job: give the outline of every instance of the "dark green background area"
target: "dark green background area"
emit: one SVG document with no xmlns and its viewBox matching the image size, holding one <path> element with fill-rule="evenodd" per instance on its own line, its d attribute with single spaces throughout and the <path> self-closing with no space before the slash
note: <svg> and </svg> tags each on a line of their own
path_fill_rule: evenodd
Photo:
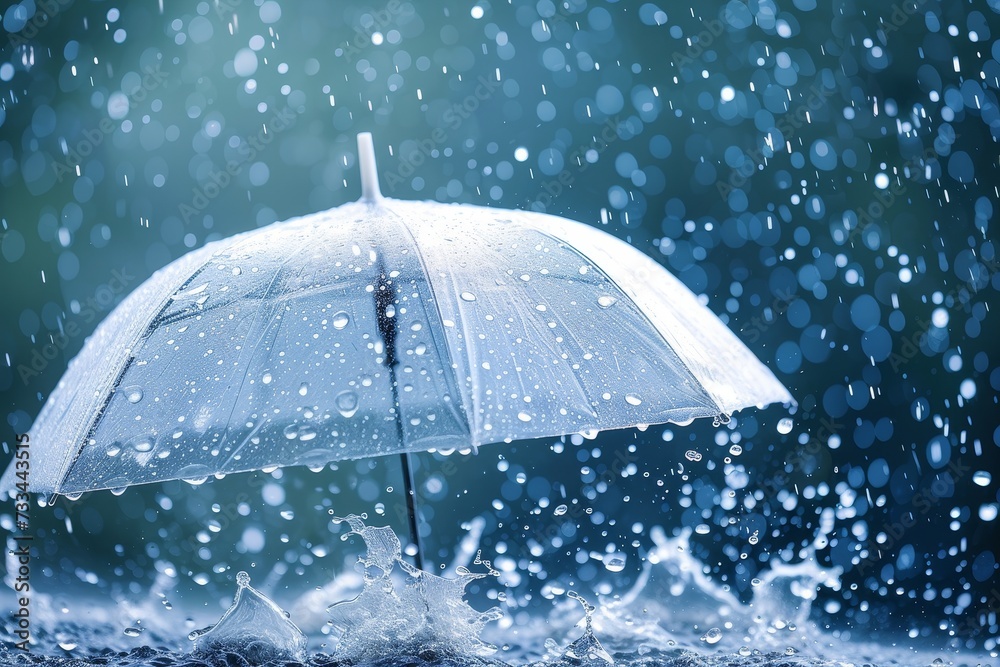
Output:
<svg viewBox="0 0 1000 667">
<path fill-rule="evenodd" d="M 998 502 L 998 481 L 973 485 L 973 471 L 996 471 L 998 449 L 996 307 L 1000 282 L 993 230 L 998 178 L 1000 15 L 996 2 L 780 2 L 661 4 L 665 25 L 652 5 L 638 2 L 484 3 L 481 19 L 460 3 L 285 2 L 273 23 L 273 3 L 232 2 L 112 3 L 75 0 L 35 29 L 3 34 L 8 77 L 0 77 L 0 184 L 2 319 L 0 334 L 4 464 L 86 337 L 114 304 L 157 269 L 212 240 L 359 198 L 355 134 L 372 131 L 386 196 L 541 210 L 592 224 L 630 242 L 680 276 L 770 366 L 800 402 L 791 434 L 778 433 L 781 407 L 744 411 L 724 433 L 740 432 L 743 454 L 734 457 L 709 422 L 669 428 L 606 433 L 581 445 L 537 442 L 497 445 L 453 461 L 421 454 L 418 473 L 431 562 L 448 563 L 469 519 L 484 517 L 483 553 L 523 558 L 521 593 L 556 579 L 621 591 L 635 579 L 653 527 L 712 526 L 692 543 L 715 577 L 745 599 L 768 558 L 789 558 L 816 533 L 820 511 L 855 493 L 854 510 L 841 509 L 822 562 L 845 567 L 842 590 L 820 594 L 838 613 L 814 612 L 832 626 L 933 632 L 942 618 L 964 640 L 982 641 L 990 632 L 970 623 L 996 585 L 996 521 L 980 520 L 979 506 Z M 349 462 L 332 471 L 284 470 L 285 501 L 272 507 L 261 500 L 264 474 L 236 476 L 195 488 L 172 482 L 33 509 L 33 529 L 43 540 L 39 589 L 142 597 L 168 561 L 179 570 L 178 597 L 226 598 L 237 569 L 251 569 L 280 599 L 327 582 L 352 548 L 339 540 L 326 512 L 373 511 L 377 501 L 401 534 L 399 476 L 396 462 Z M 860 567 L 850 562 L 859 546 L 912 515 L 916 523 Z M 537 557 L 546 577 L 526 575 L 528 541 L 555 525 L 566 543 Z M 723 510 L 727 455 L 750 474 L 735 509 Z M 552 515 L 552 506 L 575 501 L 602 516 L 569 528 Z M 595 558 L 574 559 L 579 550 L 601 552 L 609 542 L 628 557 L 624 572 L 610 573 Z M 254 74 L 238 76 L 233 58 L 261 37 Z M 240 545 L 248 526 L 268 535 L 263 552 L 247 553 Z M 294 120 L 262 141 L 261 127 L 281 111 Z M 212 535 L 203 555 L 184 547 L 201 529 Z M 614 476 L 615 455 L 635 463 L 635 475 Z M 109 96 L 125 93 L 128 112 L 109 114 Z M 813 154 L 821 144 L 838 154 L 832 169 Z M 927 325 L 939 304 L 950 317 L 944 329 Z M 828 495 L 786 499 L 822 482 Z M 213 187 L 228 163 L 238 172 L 224 188 Z M 83 152 L 79 177 L 59 166 Z M 971 401 L 959 397 L 967 378 L 977 387 Z M 444 491 L 425 491 L 433 474 L 445 482 Z M 741 502 L 753 489 L 762 495 L 752 509 Z M 874 184 L 879 171 L 891 178 L 887 191 Z M 913 278 L 900 281 L 903 254 Z M 851 532 L 862 519 L 871 535 Z M 247 517 L 235 509 L 244 492 Z M 554 501 L 536 513 L 541 496 Z"/>
</svg>

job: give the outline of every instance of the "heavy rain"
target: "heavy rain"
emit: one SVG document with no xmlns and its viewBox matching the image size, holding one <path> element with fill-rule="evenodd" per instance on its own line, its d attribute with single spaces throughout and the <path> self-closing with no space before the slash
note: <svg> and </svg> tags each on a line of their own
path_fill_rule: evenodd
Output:
<svg viewBox="0 0 1000 667">
<path fill-rule="evenodd" d="M 224 0 L 132 3 L 25 0 L 0 9 L 0 330 L 3 469 L 0 664 L 7 665 L 654 665 L 997 665 L 1000 376 L 994 314 L 1000 269 L 990 226 L 1000 194 L 1000 4 L 995 0 L 642 2 L 601 0 L 431 2 Z"/>
</svg>

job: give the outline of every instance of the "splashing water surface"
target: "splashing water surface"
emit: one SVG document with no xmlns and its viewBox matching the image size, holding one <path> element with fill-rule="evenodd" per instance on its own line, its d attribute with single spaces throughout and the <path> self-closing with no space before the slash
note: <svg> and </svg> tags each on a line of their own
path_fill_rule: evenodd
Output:
<svg viewBox="0 0 1000 667">
<path fill-rule="evenodd" d="M 491 569 L 488 574 L 474 573 L 460 567 L 457 579 L 446 579 L 418 569 L 402 560 L 400 541 L 389 527 L 367 527 L 360 516 L 352 515 L 344 518 L 334 518 L 335 522 L 347 522 L 352 530 L 341 537 L 345 540 L 355 534 L 365 541 L 368 553 L 358 561 L 364 569 L 364 589 L 356 598 L 336 603 L 329 608 L 331 623 L 342 632 L 335 656 L 357 662 L 376 660 L 387 655 L 413 655 L 428 657 L 444 654 L 486 655 L 495 651 L 496 647 L 481 641 L 479 635 L 487 623 L 500 619 L 502 614 L 498 606 L 479 613 L 462 600 L 466 586 L 473 581 L 497 573 Z M 404 580 L 394 576 L 397 564 L 402 572 Z"/>
<path fill-rule="evenodd" d="M 252 664 L 260 664 L 285 659 L 300 660 L 304 659 L 307 640 L 304 634 L 286 617 L 286 613 L 264 595 L 250 586 L 250 576 L 241 570 L 236 577 L 238 588 L 232 606 L 215 625 L 189 634 L 189 638 L 195 641 L 195 653 L 209 655 L 221 652 L 231 652 L 242 656 Z"/>
<path fill-rule="evenodd" d="M 827 513 L 820 518 L 821 532 L 798 552 L 799 562 L 775 564 L 756 582 L 751 603 L 745 604 L 707 576 L 704 565 L 691 554 L 690 528 L 669 538 L 660 527 L 650 530 L 655 546 L 646 556 L 642 575 L 632 589 L 592 604 L 577 591 L 550 584 L 545 597 L 564 596 L 573 602 L 558 603 L 548 618 L 520 616 L 514 621 L 497 606 L 480 613 L 464 600 L 469 583 L 501 574 L 477 555 L 473 561 L 487 572 L 456 568 L 457 578 L 443 578 L 419 569 L 403 560 L 400 540 L 389 527 L 366 526 L 363 516 L 334 517 L 334 523 L 346 522 L 351 530 L 340 538 L 361 537 L 367 550 L 358 560 L 359 579 L 348 572 L 337 578 L 329 590 L 342 595 L 360 582 L 360 593 L 329 606 L 329 625 L 340 633 L 331 653 L 307 653 L 308 638 L 278 605 L 252 586 L 247 572 L 238 572 L 235 601 L 216 624 L 187 636 L 195 642 L 192 652 L 144 647 L 116 653 L 123 646 L 120 629 L 111 629 L 106 615 L 68 620 L 39 594 L 40 621 L 53 630 L 41 635 L 38 649 L 51 655 L 19 653 L 0 644 L 0 664 L 13 666 L 80 667 L 84 665 L 186 667 L 229 665 L 405 665 L 425 664 L 504 667 L 508 665 L 617 667 L 651 667 L 655 665 L 702 665 L 709 667 L 764 665 L 846 666 L 859 664 L 944 665 L 940 651 L 934 653 L 841 641 L 810 621 L 810 608 L 820 586 L 839 587 L 839 569 L 818 566 L 815 554 L 824 544 L 833 518 Z M 128 613 L 146 618 L 142 635 L 150 645 L 180 647 L 183 642 L 151 601 L 145 608 L 127 608 Z M 989 664 L 983 657 L 947 652 L 951 665 Z M 471 542 L 462 546 L 468 556 L 477 550 Z M 583 606 L 584 618 L 573 612 L 574 602 Z M 57 650 L 73 658 L 53 657 Z M 106 645 L 104 650 L 78 648 Z"/>
</svg>

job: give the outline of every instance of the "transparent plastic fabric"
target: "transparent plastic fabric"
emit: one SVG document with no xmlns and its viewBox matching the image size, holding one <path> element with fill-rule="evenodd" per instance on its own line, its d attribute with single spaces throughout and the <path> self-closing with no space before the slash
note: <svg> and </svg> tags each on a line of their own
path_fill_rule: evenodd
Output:
<svg viewBox="0 0 1000 667">
<path fill-rule="evenodd" d="M 793 400 L 780 382 L 683 284 L 643 253 L 599 230 L 554 216 L 467 206 L 387 200 L 361 202 L 280 223 L 214 243 L 186 255 L 152 276 L 108 316 L 72 363 L 32 427 L 33 492 L 61 494 L 288 465 L 320 465 L 330 461 L 469 446 L 727 414 L 744 407 Z M 0 485 L 9 491 L 16 480 L 9 468 Z"/>
</svg>

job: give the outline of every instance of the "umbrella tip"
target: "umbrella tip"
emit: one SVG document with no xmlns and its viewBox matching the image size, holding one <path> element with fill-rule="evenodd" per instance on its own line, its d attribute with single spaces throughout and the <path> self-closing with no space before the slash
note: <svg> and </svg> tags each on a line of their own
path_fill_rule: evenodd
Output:
<svg viewBox="0 0 1000 667">
<path fill-rule="evenodd" d="M 382 199 L 378 178 L 375 154 L 372 136 L 370 132 L 362 132 L 357 135 L 359 162 L 362 190 L 362 200 L 371 203 L 377 202 Z"/>
</svg>

